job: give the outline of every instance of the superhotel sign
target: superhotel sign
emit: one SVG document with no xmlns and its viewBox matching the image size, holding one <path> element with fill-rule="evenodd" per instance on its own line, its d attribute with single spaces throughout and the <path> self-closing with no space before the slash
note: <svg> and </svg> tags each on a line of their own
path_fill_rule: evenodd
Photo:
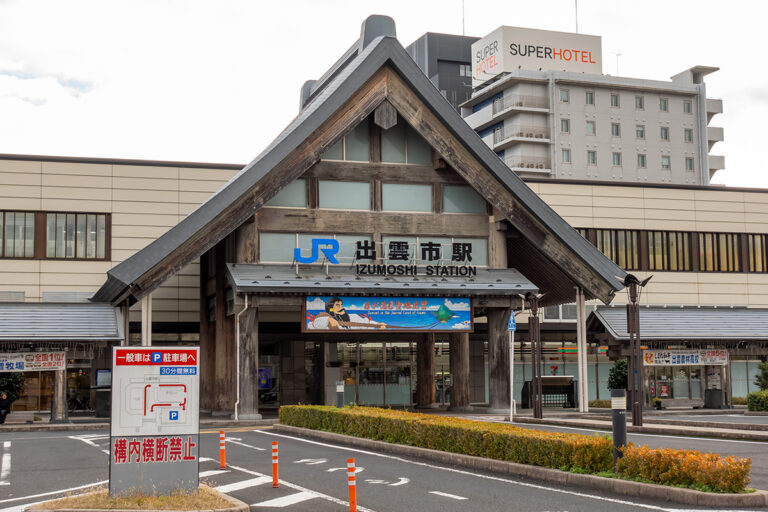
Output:
<svg viewBox="0 0 768 512">
<path fill-rule="evenodd" d="M 602 74 L 601 38 L 597 36 L 503 26 L 471 45 L 473 76 L 473 87 L 503 72 L 510 72 L 518 69 L 529 70 L 556 70 L 597 74 Z"/>
</svg>

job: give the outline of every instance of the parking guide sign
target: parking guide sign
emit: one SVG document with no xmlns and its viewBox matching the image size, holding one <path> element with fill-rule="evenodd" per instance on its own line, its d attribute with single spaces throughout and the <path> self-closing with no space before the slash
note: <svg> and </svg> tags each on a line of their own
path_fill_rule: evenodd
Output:
<svg viewBox="0 0 768 512">
<path fill-rule="evenodd" d="M 170 347 L 113 347 L 112 395 L 111 406 L 110 495 L 138 493 L 165 494 L 180 490 L 196 490 L 198 486 L 199 424 L 199 349 Z"/>
</svg>

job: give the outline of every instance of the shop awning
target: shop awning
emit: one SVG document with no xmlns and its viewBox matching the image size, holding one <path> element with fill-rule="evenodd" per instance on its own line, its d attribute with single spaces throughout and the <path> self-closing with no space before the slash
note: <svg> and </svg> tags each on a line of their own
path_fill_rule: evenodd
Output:
<svg viewBox="0 0 768 512">
<path fill-rule="evenodd" d="M 686 308 L 640 307 L 640 336 L 642 341 L 661 340 L 684 340 L 688 341 L 705 340 L 768 340 L 768 309 L 744 308 Z M 629 340 L 629 335 L 627 329 L 626 310 L 624 306 L 609 307 L 600 306 L 588 317 L 587 326 L 590 331 L 604 331 L 615 340 Z"/>
<path fill-rule="evenodd" d="M 0 303 L 0 341 L 22 342 L 27 341 L 117 341 L 123 339 L 121 316 L 118 309 L 107 303 Z"/>
<path fill-rule="evenodd" d="M 298 275 L 293 267 L 270 266 L 254 264 L 227 264 L 228 280 L 236 292 L 268 294 L 344 294 L 349 295 L 378 294 L 489 296 L 505 296 L 538 292 L 538 288 L 515 269 L 477 269 L 477 275 L 470 277 L 465 276 L 445 277 L 419 275 L 415 276 L 386 276 L 356 275 L 349 269 L 330 268 L 327 275 L 323 269 L 300 270 Z"/>
</svg>

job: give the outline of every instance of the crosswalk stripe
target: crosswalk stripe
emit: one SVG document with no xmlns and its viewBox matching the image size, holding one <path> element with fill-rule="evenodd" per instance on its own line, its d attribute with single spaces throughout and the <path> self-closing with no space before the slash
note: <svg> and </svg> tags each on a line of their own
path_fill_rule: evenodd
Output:
<svg viewBox="0 0 768 512">
<path fill-rule="evenodd" d="M 199 457 L 199 462 L 206 462 L 213 461 L 213 459 L 206 457 Z"/>
<path fill-rule="evenodd" d="M 237 445 L 241 446 L 260 451 L 265 451 L 265 449 L 260 447 L 255 446 L 240 442 L 236 440 L 228 439 L 226 439 L 226 442 Z"/>
<path fill-rule="evenodd" d="M 438 491 L 429 491 L 429 493 L 457 500 L 467 500 L 468 498 L 460 496 L 442 492 Z"/>
<path fill-rule="evenodd" d="M 200 472 L 198 477 L 203 478 L 213 476 L 224 473 L 228 473 L 228 470 L 210 470 L 208 471 Z"/>
<path fill-rule="evenodd" d="M 6 440 L 3 444 L 3 450 L 2 459 L 0 459 L 0 485 L 10 485 L 9 478 L 11 467 L 11 455 L 10 451 L 11 447 L 11 442 Z"/>
<path fill-rule="evenodd" d="M 274 507 L 281 508 L 319 497 L 315 493 L 301 491 L 297 493 L 250 505 L 256 507 Z"/>
<path fill-rule="evenodd" d="M 237 482 L 216 487 L 215 489 L 220 492 L 225 493 L 231 492 L 239 490 L 264 484 L 272 481 L 272 478 L 267 476 L 263 476 L 255 478 L 246 480 L 245 481 Z"/>
</svg>

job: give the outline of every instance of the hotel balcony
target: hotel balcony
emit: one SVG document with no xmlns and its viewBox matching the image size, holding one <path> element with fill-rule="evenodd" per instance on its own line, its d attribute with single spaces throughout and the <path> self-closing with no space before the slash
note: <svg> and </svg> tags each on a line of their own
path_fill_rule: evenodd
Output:
<svg viewBox="0 0 768 512">
<path fill-rule="evenodd" d="M 716 172 L 725 168 L 725 163 L 724 156 L 720 155 L 708 155 L 709 173 L 711 179 Z"/>
<path fill-rule="evenodd" d="M 715 143 L 719 142 L 724 140 L 724 131 L 722 127 L 714 127 L 708 126 L 707 131 L 708 149 L 711 150 Z"/>
<path fill-rule="evenodd" d="M 507 95 L 494 101 L 490 108 L 484 108 L 467 116 L 465 120 L 472 128 L 478 131 L 509 117 L 515 114 L 523 112 L 549 114 L 549 100 L 545 97 L 530 95 Z"/>
<path fill-rule="evenodd" d="M 539 157 L 520 155 L 508 155 L 504 160 L 507 166 L 512 170 L 518 173 L 522 173 L 551 174 L 551 160 L 547 157 Z"/>
<path fill-rule="evenodd" d="M 516 126 L 507 127 L 503 130 L 498 130 L 493 133 L 493 141 L 492 150 L 499 151 L 520 143 L 537 143 L 550 144 L 549 133 L 549 129 L 545 127 Z"/>
<path fill-rule="evenodd" d="M 706 98 L 707 121 L 708 124 L 715 115 L 723 113 L 723 103 L 722 99 Z"/>
</svg>

